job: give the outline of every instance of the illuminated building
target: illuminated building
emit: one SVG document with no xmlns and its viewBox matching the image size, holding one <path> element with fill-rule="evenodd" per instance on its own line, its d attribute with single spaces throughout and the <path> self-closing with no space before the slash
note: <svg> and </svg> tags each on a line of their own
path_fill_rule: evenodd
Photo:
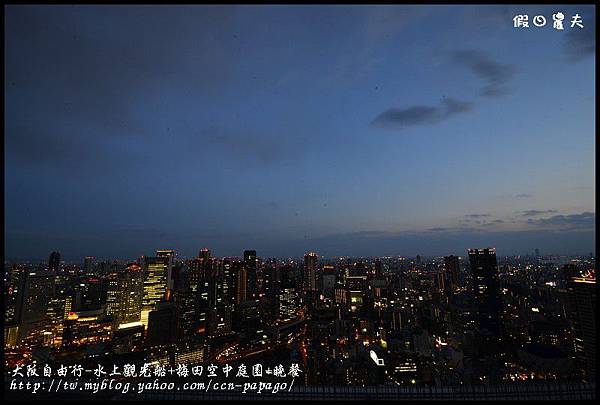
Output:
<svg viewBox="0 0 600 405">
<path fill-rule="evenodd" d="M 120 324 L 113 334 L 113 340 L 112 340 L 114 352 L 118 354 L 123 353 L 128 353 L 138 351 L 143 348 L 144 334 L 144 325 L 140 321 L 136 322 Z"/>
<path fill-rule="evenodd" d="M 279 294 L 279 321 L 283 323 L 293 320 L 298 316 L 298 311 L 300 300 L 297 292 L 295 288 L 290 287 L 288 288 L 282 288 Z"/>
<path fill-rule="evenodd" d="M 433 273 L 434 285 L 437 291 L 442 292 L 446 289 L 445 283 L 446 281 L 446 277 L 445 272 L 441 271 L 440 271 Z"/>
<path fill-rule="evenodd" d="M 107 280 L 103 277 L 98 277 L 93 275 L 84 279 L 80 285 L 80 301 L 76 309 L 86 311 L 100 308 L 106 301 L 106 297 L 108 285 Z"/>
<path fill-rule="evenodd" d="M 144 266 L 145 276 L 143 288 L 142 311 L 141 320 L 144 325 L 148 326 L 148 313 L 154 309 L 156 303 L 165 298 L 168 286 L 168 275 L 170 258 L 166 257 L 156 257 L 152 258 L 149 257 L 145 258 Z"/>
<path fill-rule="evenodd" d="M 172 273 L 175 260 L 175 251 L 173 250 L 163 249 L 165 250 L 157 250 L 156 257 L 163 258 L 167 258 L 167 289 L 172 290 L 173 288 L 173 277 Z"/>
<path fill-rule="evenodd" d="M 258 290 L 257 267 L 257 255 L 255 250 L 244 250 L 244 267 L 246 271 L 247 283 L 247 295 L 246 300 L 252 300 L 258 298 Z"/>
<path fill-rule="evenodd" d="M 242 347 L 256 347 L 266 343 L 267 336 L 264 327 L 260 304 L 259 300 L 250 300 L 239 304 L 237 326 L 239 331 L 240 343 Z"/>
<path fill-rule="evenodd" d="M 316 276 L 318 264 L 318 255 L 313 252 L 308 252 L 304 257 L 304 289 L 307 291 L 317 291 L 317 280 Z"/>
<path fill-rule="evenodd" d="M 106 311 L 107 315 L 112 316 L 116 325 L 139 321 L 142 309 L 142 299 L 144 292 L 144 273 L 141 267 L 134 263 L 130 263 L 126 268 L 120 271 L 113 271 L 108 276 L 108 287 L 106 303 Z"/>
<path fill-rule="evenodd" d="M 279 305 L 280 273 L 277 264 L 275 260 L 271 260 L 265 263 L 265 267 L 263 271 L 263 289 L 264 293 L 261 302 L 263 306 L 265 318 L 268 324 L 272 324 L 277 319 L 279 310 Z"/>
<path fill-rule="evenodd" d="M 205 359 L 205 345 L 197 345 L 179 344 L 176 350 L 174 359 L 176 364 L 189 364 L 191 365 L 203 363 Z"/>
<path fill-rule="evenodd" d="M 71 312 L 64 322 L 63 337 L 63 346 L 76 346 L 106 342 L 110 342 L 112 335 L 112 320 L 104 315 L 104 309 L 91 311 Z"/>
<path fill-rule="evenodd" d="M 596 374 L 596 364 L 597 326 L 596 278 L 574 277 L 568 285 L 572 311 L 571 317 L 575 343 L 575 354 L 579 365 L 584 371 L 587 379 L 593 380 Z"/>
<path fill-rule="evenodd" d="M 247 287 L 248 283 L 247 276 L 247 271 L 245 266 L 237 266 L 237 270 L 236 299 L 236 303 L 238 304 L 247 300 Z"/>
<path fill-rule="evenodd" d="M 208 296 L 209 284 L 207 276 L 208 271 L 207 266 L 210 262 L 210 258 L 207 254 L 204 258 L 199 257 L 189 262 L 186 270 L 183 276 L 183 283 L 182 290 L 175 293 L 175 302 L 179 311 L 181 334 L 185 337 L 206 332 L 209 306 L 208 303 Z M 202 253 L 204 251 L 208 253 L 208 249 L 203 249 Z"/>
<path fill-rule="evenodd" d="M 211 253 L 209 249 L 207 248 L 203 248 L 199 251 L 198 258 L 201 259 L 203 261 L 208 261 L 211 257 Z"/>
<path fill-rule="evenodd" d="M 232 322 L 233 304 L 232 289 L 230 289 L 231 280 L 233 272 L 229 261 L 221 262 L 216 260 L 212 262 L 212 267 L 208 273 L 209 296 L 208 294 L 209 307 L 208 334 L 213 337 L 231 333 L 232 329 Z"/>
<path fill-rule="evenodd" d="M 5 292 L 4 297 L 5 309 L 5 316 L 4 321 L 6 325 L 15 325 L 20 323 L 21 319 L 23 292 L 25 285 L 25 280 L 27 272 L 27 269 L 15 266 L 10 273 L 8 279 L 5 279 Z"/>
<path fill-rule="evenodd" d="M 46 328 L 47 324 L 47 312 L 48 304 L 54 296 L 54 282 L 55 278 L 53 274 L 44 270 L 34 271 L 36 272 L 24 270 L 13 280 L 14 284 L 8 288 L 12 290 L 10 302 L 14 309 L 11 310 L 12 320 L 8 323 L 18 327 L 17 332 L 16 345 L 26 339 L 30 344 L 34 344 L 38 339 Z"/>
<path fill-rule="evenodd" d="M 185 314 L 180 315 L 184 318 L 185 328 L 191 328 L 192 334 L 199 333 L 204 335 L 207 331 L 207 324 L 209 316 L 209 302 L 210 278 L 212 262 L 210 258 L 210 251 L 205 248 L 200 251 L 199 257 L 190 262 L 188 271 L 187 282 L 187 288 L 185 298 L 185 303 L 183 303 Z M 188 332 L 183 333 L 188 334 Z"/>
<path fill-rule="evenodd" d="M 323 273 L 321 279 L 321 290 L 324 295 L 329 298 L 334 298 L 334 291 L 336 280 L 335 267 L 330 265 L 326 265 L 323 269 Z"/>
</svg>

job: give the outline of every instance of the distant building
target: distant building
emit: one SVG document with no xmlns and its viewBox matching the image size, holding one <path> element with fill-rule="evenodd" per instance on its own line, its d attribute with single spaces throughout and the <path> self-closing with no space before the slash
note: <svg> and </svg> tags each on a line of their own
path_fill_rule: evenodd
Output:
<svg viewBox="0 0 600 405">
<path fill-rule="evenodd" d="M 50 272 L 54 272 L 54 274 L 57 274 L 59 270 L 60 266 L 61 254 L 57 251 L 52 251 L 50 255 L 49 260 L 48 269 Z"/>
<path fill-rule="evenodd" d="M 444 257 L 444 264 L 445 268 L 447 285 L 450 289 L 454 289 L 458 286 L 459 274 L 460 270 L 459 259 L 457 256 L 450 255 Z"/>
<path fill-rule="evenodd" d="M 94 258 L 90 256 L 88 256 L 84 258 L 83 269 L 84 274 L 90 274 L 93 270 L 93 264 Z"/>
</svg>

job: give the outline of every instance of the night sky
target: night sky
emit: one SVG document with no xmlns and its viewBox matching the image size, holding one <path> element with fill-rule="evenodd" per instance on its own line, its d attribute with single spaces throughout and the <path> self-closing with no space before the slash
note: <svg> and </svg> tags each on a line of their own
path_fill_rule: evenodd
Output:
<svg viewBox="0 0 600 405">
<path fill-rule="evenodd" d="M 538 248 L 543 253 L 587 254 L 595 249 L 595 100 L 595 9 L 591 6 L 517 6 L 500 6 L 177 6 L 10 6 L 5 9 L 5 255 L 9 258 L 44 259 L 57 248 L 67 260 L 80 260 L 86 255 L 108 258 L 132 258 L 169 247 L 188 257 L 207 245 L 217 256 L 240 255 L 244 249 L 256 249 L 261 257 L 298 256 L 311 249 L 322 255 L 464 255 L 468 247 L 496 246 L 499 254 L 523 254 Z M 515 14 L 545 15 L 549 22 L 544 28 L 514 29 L 512 19 Z M 552 13 L 563 11 L 565 31 L 552 29 Z M 579 12 L 585 28 L 570 28 L 570 17 Z"/>
</svg>

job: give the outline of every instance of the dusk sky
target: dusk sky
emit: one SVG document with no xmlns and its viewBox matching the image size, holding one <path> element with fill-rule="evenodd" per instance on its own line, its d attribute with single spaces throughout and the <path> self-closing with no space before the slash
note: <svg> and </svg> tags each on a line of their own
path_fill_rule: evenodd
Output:
<svg viewBox="0 0 600 405">
<path fill-rule="evenodd" d="M 59 250 L 66 260 L 80 260 L 87 255 L 103 258 L 134 258 L 168 247 L 189 258 L 206 245 L 218 256 L 241 255 L 244 249 L 256 249 L 260 257 L 298 256 L 312 249 L 324 256 L 418 255 L 466 254 L 466 248 L 496 246 L 499 255 L 522 254 L 538 248 L 543 253 L 586 254 L 595 251 L 595 10 L 593 6 L 337 6 L 10 6 L 5 9 L 5 254 L 7 258 L 46 259 L 52 250 Z M 549 21 L 545 27 L 513 28 L 515 14 L 544 15 Z M 564 12 L 564 31 L 552 29 L 552 13 Z M 585 28 L 570 27 L 571 16 L 580 13 Z"/>
</svg>

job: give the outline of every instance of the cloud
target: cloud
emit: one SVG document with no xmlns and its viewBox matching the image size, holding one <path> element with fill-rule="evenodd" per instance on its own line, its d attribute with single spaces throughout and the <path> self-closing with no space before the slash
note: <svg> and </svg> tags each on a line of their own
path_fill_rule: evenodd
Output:
<svg viewBox="0 0 600 405">
<path fill-rule="evenodd" d="M 522 216 L 528 217 L 542 215 L 542 214 L 551 213 L 555 213 L 558 211 L 554 210 L 526 210 L 522 212 Z"/>
<path fill-rule="evenodd" d="M 402 109 L 396 108 L 391 108 L 378 115 L 371 123 L 373 126 L 397 129 L 403 129 L 410 126 L 429 125 L 436 124 L 445 120 L 455 115 L 468 112 L 473 109 L 473 103 L 452 98 L 444 98 L 439 106 L 430 106 L 418 105 Z"/>
<path fill-rule="evenodd" d="M 465 214 L 467 215 L 463 215 L 467 218 L 476 218 L 491 217 L 491 214 Z"/>
<path fill-rule="evenodd" d="M 299 136 L 293 136 L 289 133 L 285 136 L 276 136 L 256 130 L 248 130 L 244 131 L 211 127 L 199 132 L 197 138 L 190 141 L 195 145 L 201 145 L 214 151 L 219 153 L 219 155 L 227 156 L 240 163 L 246 168 L 248 164 L 267 166 L 289 159 L 302 157 L 306 148 L 304 140 Z"/>
<path fill-rule="evenodd" d="M 527 220 L 527 224 L 550 228 L 556 228 L 560 230 L 586 230 L 595 229 L 595 213 L 591 212 L 582 212 L 584 213 L 565 215 L 556 215 L 546 218 L 534 219 L 530 218 Z"/>
<path fill-rule="evenodd" d="M 508 82 L 513 78 L 516 72 L 515 66 L 510 64 L 505 64 L 495 61 L 482 51 L 476 50 L 460 50 L 451 52 L 451 57 L 454 62 L 467 68 L 484 81 L 484 85 L 479 95 L 487 97 L 495 97 L 503 95 L 509 92 Z"/>
<path fill-rule="evenodd" d="M 222 36 L 230 29 L 235 10 L 227 8 L 191 8 L 185 13 L 175 7 L 98 7 L 94 6 L 30 7 L 11 6 L 7 8 L 5 52 L 6 60 L 6 139 L 10 154 L 25 164 L 50 163 L 60 167 L 67 159 L 70 167 L 80 160 L 88 161 L 92 155 L 119 156 L 124 142 L 159 133 L 148 118 L 163 117 L 168 106 L 162 96 L 159 100 L 157 95 L 184 90 L 189 93 L 210 94 L 219 91 L 231 81 L 231 55 L 226 52 L 226 41 L 214 41 L 215 36 Z"/>
<path fill-rule="evenodd" d="M 367 256 L 398 255 L 445 255 L 449 254 L 460 255 L 465 255 L 468 248 L 476 246 L 495 246 L 500 256 L 518 254 L 543 246 L 546 251 L 558 254 L 586 254 L 594 250 L 594 231 L 573 231 L 557 232 L 553 230 L 544 229 L 513 231 L 496 231 L 489 229 L 432 228 L 422 231 L 384 232 L 372 231 L 331 234 L 312 238 L 294 240 L 293 243 L 298 254 L 313 249 L 325 256 L 345 256 L 350 255 L 354 257 Z M 269 248 L 275 249 L 279 243 L 287 243 L 281 240 L 272 244 Z"/>
<path fill-rule="evenodd" d="M 457 114 L 461 114 L 471 111 L 474 106 L 473 102 L 444 97 L 439 106 L 417 105 L 405 108 L 391 108 L 381 113 L 371 122 L 372 126 L 399 130 L 413 126 L 438 124 Z M 496 97 L 509 93 L 509 88 L 507 84 L 517 71 L 513 65 L 500 63 L 493 60 L 483 52 L 476 50 L 461 50 L 450 52 L 453 61 L 468 68 L 486 82 L 479 95 L 487 97 Z"/>
<path fill-rule="evenodd" d="M 534 196 L 531 194 L 525 193 L 521 193 L 514 196 L 517 198 L 530 198 Z"/>
</svg>

